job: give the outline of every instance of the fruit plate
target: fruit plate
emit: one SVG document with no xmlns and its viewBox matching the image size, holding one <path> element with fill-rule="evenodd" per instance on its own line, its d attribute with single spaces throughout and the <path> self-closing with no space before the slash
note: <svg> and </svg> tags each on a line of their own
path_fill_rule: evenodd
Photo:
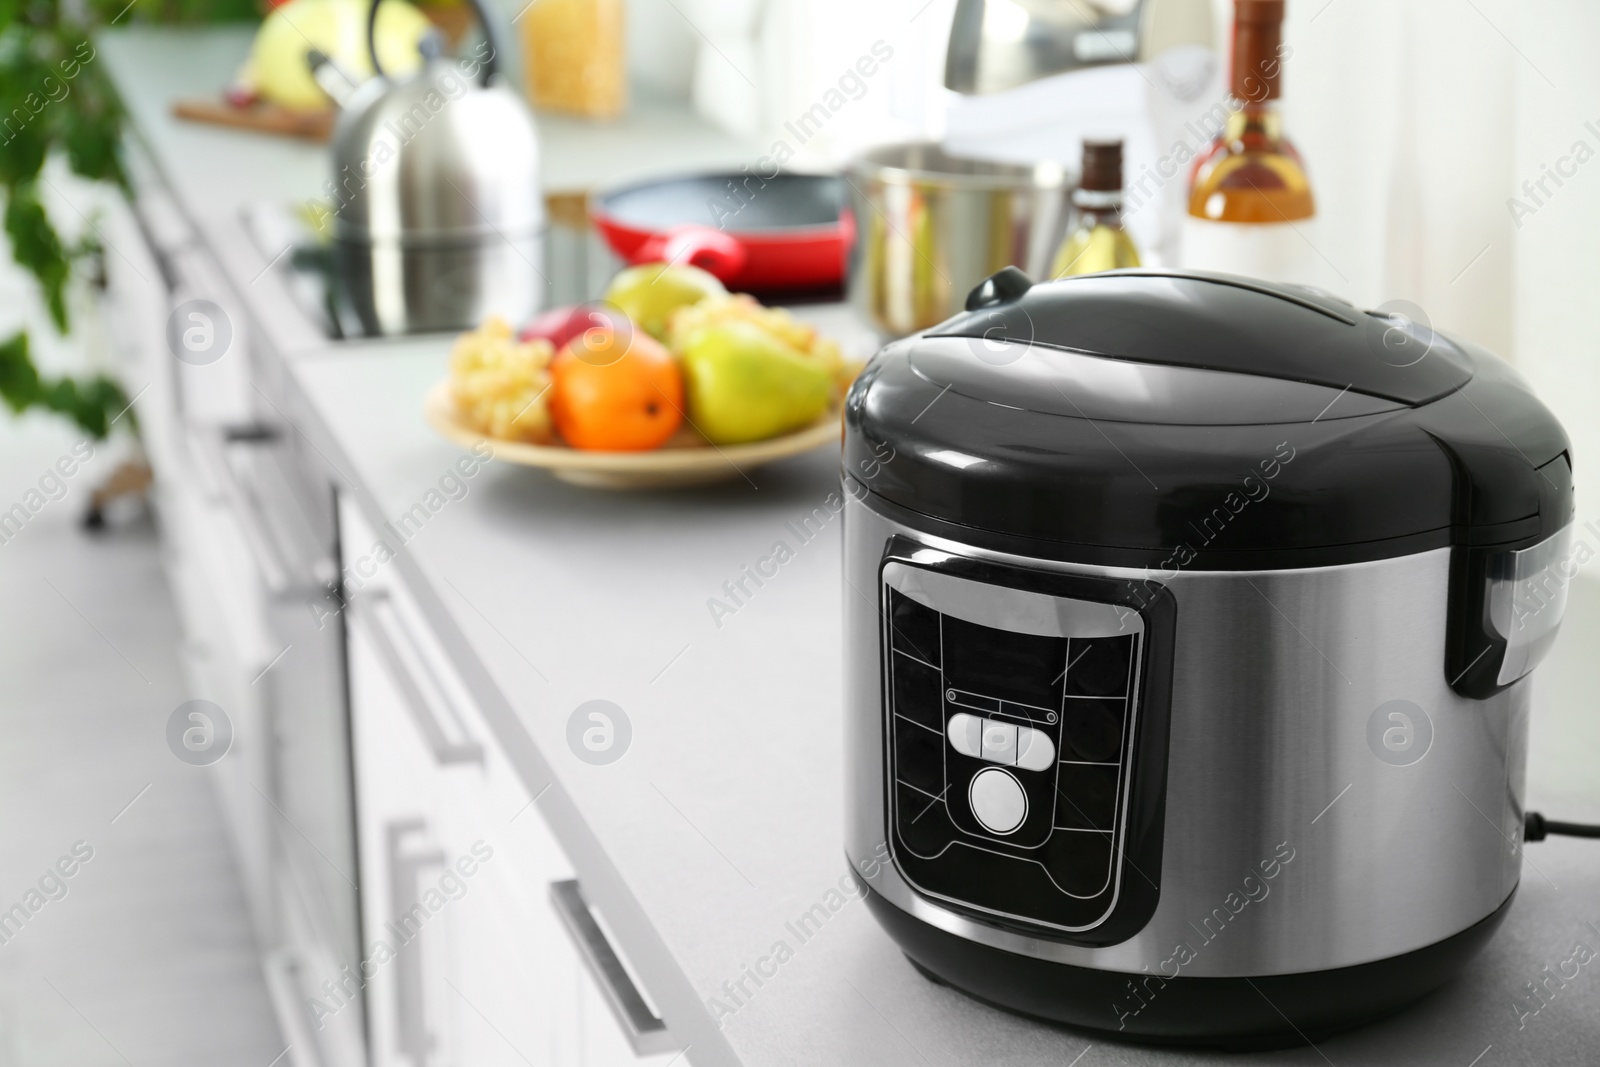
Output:
<svg viewBox="0 0 1600 1067">
<path fill-rule="evenodd" d="M 493 449 L 496 459 L 547 469 L 564 482 L 593 488 L 616 489 L 666 488 L 706 484 L 739 477 L 755 467 L 841 441 L 840 413 L 836 408 L 804 429 L 759 442 L 715 447 L 686 423 L 661 449 L 636 452 L 585 451 L 562 445 L 538 445 L 489 437 L 460 420 L 447 379 L 436 384 L 427 395 L 423 411 L 429 424 L 444 437 L 467 448 L 486 441 Z"/>
</svg>

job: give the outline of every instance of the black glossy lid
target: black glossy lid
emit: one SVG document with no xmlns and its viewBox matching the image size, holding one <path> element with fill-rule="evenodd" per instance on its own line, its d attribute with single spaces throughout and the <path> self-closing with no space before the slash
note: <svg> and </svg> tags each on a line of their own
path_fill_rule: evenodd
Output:
<svg viewBox="0 0 1600 1067">
<path fill-rule="evenodd" d="M 1402 318 L 1369 313 L 1314 290 L 1209 274 L 1147 271 L 1113 272 L 1035 285 L 1010 268 L 975 289 L 966 312 L 925 333 L 885 347 L 859 379 L 848 400 L 845 470 L 891 510 L 897 507 L 961 527 L 1059 544 L 1030 551 L 1093 562 L 1154 567 L 1176 556 L 1181 566 L 1216 569 L 1327 564 L 1398 555 L 1453 543 L 1530 543 L 1560 529 L 1573 515 L 1569 447 L 1562 428 L 1515 373 L 1497 357 Z"/>
</svg>

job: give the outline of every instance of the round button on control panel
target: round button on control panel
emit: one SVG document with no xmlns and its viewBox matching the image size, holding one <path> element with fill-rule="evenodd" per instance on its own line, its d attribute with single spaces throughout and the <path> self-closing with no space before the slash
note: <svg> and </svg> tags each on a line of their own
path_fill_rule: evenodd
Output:
<svg viewBox="0 0 1600 1067">
<path fill-rule="evenodd" d="M 969 788 L 969 802 L 974 815 L 984 828 L 997 835 L 1007 835 L 1017 830 L 1025 820 L 1029 808 L 1025 790 L 1013 774 L 996 766 L 980 770 L 973 778 Z"/>
</svg>

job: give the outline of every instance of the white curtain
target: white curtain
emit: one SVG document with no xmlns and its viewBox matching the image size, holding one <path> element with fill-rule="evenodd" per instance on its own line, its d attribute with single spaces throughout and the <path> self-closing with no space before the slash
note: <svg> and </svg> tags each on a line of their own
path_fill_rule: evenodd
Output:
<svg viewBox="0 0 1600 1067">
<path fill-rule="evenodd" d="M 1286 123 L 1307 158 L 1319 200 L 1324 251 L 1350 278 L 1349 294 L 1365 306 L 1400 298 L 1422 307 L 1435 327 L 1481 342 L 1513 361 L 1563 422 L 1573 442 L 1580 520 L 1600 522 L 1600 193 L 1600 68 L 1592 48 L 1600 36 L 1600 6 L 1588 0 L 1546 0 L 1538 5 L 1489 0 L 1290 0 L 1286 38 L 1295 49 L 1285 80 Z"/>
<path fill-rule="evenodd" d="M 1545 167 L 1576 172 L 1559 187 L 1546 177 L 1544 204 L 1513 227 L 1510 278 L 1513 344 L 1517 362 L 1564 423 L 1573 442 L 1580 520 L 1600 524 L 1600 68 L 1593 49 L 1600 36 L 1600 6 L 1585 0 L 1548 0 L 1538 5 L 1519 5 L 1507 31 L 1525 56 L 1513 59 L 1516 119 L 1508 155 L 1511 173 L 1506 194 L 1532 204 L 1521 185 L 1545 177 Z M 1582 532 L 1591 547 L 1600 548 L 1600 537 Z"/>
<path fill-rule="evenodd" d="M 1285 125 L 1307 159 L 1319 203 L 1321 251 L 1347 279 L 1346 294 L 1365 307 L 1401 298 L 1421 307 L 1436 327 L 1463 333 L 1509 356 L 1512 351 L 1513 229 L 1504 202 L 1512 181 L 1518 55 L 1494 27 L 1516 34 L 1518 5 L 1494 0 L 1298 0 L 1290 3 L 1285 39 L 1295 51 L 1285 68 Z"/>
</svg>

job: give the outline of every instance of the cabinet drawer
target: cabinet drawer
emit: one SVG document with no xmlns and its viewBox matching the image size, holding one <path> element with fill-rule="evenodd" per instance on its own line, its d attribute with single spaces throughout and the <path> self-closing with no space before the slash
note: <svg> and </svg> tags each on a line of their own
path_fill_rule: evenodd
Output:
<svg viewBox="0 0 1600 1067">
<path fill-rule="evenodd" d="M 388 977 L 368 985 L 374 1063 L 382 1067 L 548 1063 L 564 1067 L 633 1067 L 673 1060 L 662 1026 L 637 1047 L 640 1015 L 619 1017 L 612 1008 L 618 1001 L 649 1005 L 620 962 L 608 971 L 587 965 L 552 898 L 551 886 L 576 877 L 570 862 L 546 823 L 538 803 L 497 745 L 487 722 L 429 628 L 424 614 L 393 571 L 381 571 L 346 597 L 364 880 L 362 895 L 368 942 L 421 903 L 420 935 Z M 345 545 L 371 546 L 370 530 L 348 503 L 340 504 Z"/>
</svg>

